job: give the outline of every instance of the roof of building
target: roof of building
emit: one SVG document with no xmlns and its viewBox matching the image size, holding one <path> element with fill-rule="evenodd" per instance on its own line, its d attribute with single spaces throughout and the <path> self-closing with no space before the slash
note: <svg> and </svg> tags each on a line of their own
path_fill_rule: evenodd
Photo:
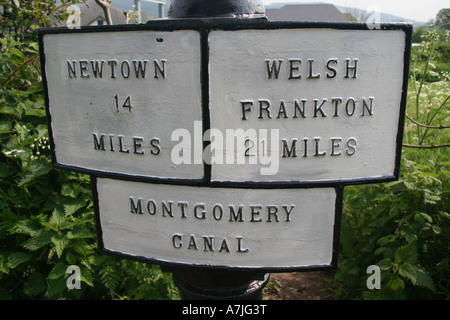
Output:
<svg viewBox="0 0 450 320">
<path fill-rule="evenodd" d="M 346 22 L 350 20 L 347 14 L 343 12 L 335 6 L 331 4 L 293 4 L 291 5 L 284 5 L 283 7 L 276 9 L 266 9 L 266 17 L 272 21 L 293 21 L 316 22 Z"/>
<path fill-rule="evenodd" d="M 104 13 L 103 8 L 99 5 L 93 0 L 81 7 L 81 25 L 86 26 L 84 25 L 89 25 L 96 21 L 100 19 L 106 20 Z M 111 6 L 110 11 L 113 24 L 126 24 L 127 17 L 123 10 L 121 10 L 115 7 Z"/>
</svg>

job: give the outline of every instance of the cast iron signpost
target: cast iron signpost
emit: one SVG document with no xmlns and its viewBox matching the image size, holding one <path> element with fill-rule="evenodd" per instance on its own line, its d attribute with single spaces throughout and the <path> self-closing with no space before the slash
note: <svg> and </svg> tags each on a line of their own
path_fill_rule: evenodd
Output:
<svg viewBox="0 0 450 320">
<path fill-rule="evenodd" d="M 390 181 L 398 178 L 409 58 L 411 26 L 406 24 L 386 24 L 373 31 L 364 24 L 270 22 L 265 19 L 170 19 L 150 22 L 144 25 L 84 28 L 80 30 L 46 29 L 40 31 L 40 42 L 54 165 L 92 175 L 100 247 L 103 252 L 164 265 L 177 274 L 179 287 L 203 297 L 249 297 L 247 292 L 236 293 L 237 288 L 253 279 L 259 291 L 267 280 L 266 272 L 332 268 L 336 263 L 343 186 L 350 184 Z M 241 282 L 229 290 L 202 295 L 198 293 L 211 285 L 195 272 L 205 267 L 211 275 L 218 272 L 233 272 Z M 196 14 L 183 12 L 187 8 L 175 0 L 171 9 L 174 18 L 209 14 L 199 9 Z M 239 13 L 260 12 L 260 6 L 236 9 Z"/>
</svg>

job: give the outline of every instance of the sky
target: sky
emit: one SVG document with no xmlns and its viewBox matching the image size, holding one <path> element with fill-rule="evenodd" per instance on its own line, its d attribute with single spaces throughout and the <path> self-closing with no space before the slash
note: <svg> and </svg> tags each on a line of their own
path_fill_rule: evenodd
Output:
<svg viewBox="0 0 450 320">
<path fill-rule="evenodd" d="M 435 18 L 440 9 L 445 8 L 450 8 L 450 0 L 379 0 L 321 0 L 313 1 L 291 0 L 263 0 L 264 5 L 279 3 L 300 3 L 323 2 L 330 3 L 336 5 L 367 10 L 369 7 L 374 6 L 378 7 L 382 13 L 392 14 L 404 18 L 418 21 L 427 22 L 430 20 Z"/>
</svg>

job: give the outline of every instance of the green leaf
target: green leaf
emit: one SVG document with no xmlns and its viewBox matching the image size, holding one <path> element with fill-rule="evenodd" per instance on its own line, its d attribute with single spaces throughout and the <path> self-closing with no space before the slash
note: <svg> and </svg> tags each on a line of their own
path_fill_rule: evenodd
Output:
<svg viewBox="0 0 450 320">
<path fill-rule="evenodd" d="M 37 160 L 30 162 L 29 166 L 26 168 L 26 172 L 22 177 L 18 183 L 18 186 L 23 186 L 23 185 L 28 183 L 40 176 L 46 174 L 52 170 L 52 165 L 46 160 L 37 159 Z"/>
<path fill-rule="evenodd" d="M 94 282 L 92 273 L 89 269 L 85 268 L 81 268 L 80 271 L 81 275 L 80 276 L 80 280 L 86 284 L 92 287 L 94 287 Z"/>
<path fill-rule="evenodd" d="M 427 288 L 433 291 L 437 290 L 435 288 L 435 286 L 433 280 L 425 270 L 419 267 L 416 267 L 417 280 L 416 284 L 419 286 Z"/>
<path fill-rule="evenodd" d="M 51 228 L 56 231 L 60 229 L 62 229 L 62 227 L 65 223 L 67 219 L 65 215 L 63 207 L 59 205 L 57 205 L 53 211 L 51 216 L 49 220 L 49 225 L 53 227 Z"/>
<path fill-rule="evenodd" d="M 51 237 L 51 240 L 52 242 L 55 246 L 56 251 L 59 259 L 61 257 L 65 248 L 70 241 L 65 235 L 55 235 Z"/>
<path fill-rule="evenodd" d="M 10 47 L 9 50 L 10 52 L 23 59 L 27 59 L 27 56 L 22 53 L 21 51 L 16 48 L 12 47 Z"/>
<path fill-rule="evenodd" d="M 35 251 L 40 248 L 51 243 L 52 242 L 51 238 L 54 234 L 54 232 L 50 230 L 46 229 L 42 229 L 37 232 L 27 241 L 23 244 L 23 247 L 32 251 Z"/>
<path fill-rule="evenodd" d="M 28 219 L 30 220 L 26 220 L 19 223 L 17 228 L 16 231 L 18 233 L 22 233 L 27 234 L 32 236 L 35 235 L 42 230 L 41 228 L 42 226 L 40 222 L 36 219 Z"/>
<path fill-rule="evenodd" d="M 76 198 L 74 199 L 73 198 L 65 200 L 63 206 L 64 206 L 64 210 L 66 215 L 71 215 L 81 208 L 85 205 L 85 202 L 83 198 Z"/>
<path fill-rule="evenodd" d="M 405 263 L 409 263 L 413 265 L 417 263 L 417 256 L 418 258 L 415 242 L 414 242 L 404 246 L 403 246 L 399 248 L 395 251 L 394 256 L 401 262 Z"/>
<path fill-rule="evenodd" d="M 48 283 L 47 291 L 46 294 L 49 298 L 57 298 L 55 297 L 59 294 L 65 293 L 68 290 L 67 287 L 66 279 L 62 277 L 61 278 L 53 279 L 48 279 L 47 283 Z"/>
<path fill-rule="evenodd" d="M 44 278 L 42 274 L 38 272 L 35 272 L 30 275 L 27 280 L 24 284 L 23 289 L 24 287 L 24 292 L 29 296 L 35 296 L 44 293 L 46 289 L 46 284 Z"/>
<path fill-rule="evenodd" d="M 397 277 L 393 279 L 392 280 L 390 284 L 390 288 L 393 290 L 404 289 L 405 285 L 404 281 L 401 278 Z"/>
<path fill-rule="evenodd" d="M 412 265 L 408 263 L 403 263 L 405 264 L 401 264 L 399 268 L 399 274 L 404 277 L 408 279 L 414 284 L 418 283 L 417 282 L 417 279 L 416 270 L 413 265 Z"/>
<path fill-rule="evenodd" d="M 70 239 L 77 239 L 90 238 L 94 236 L 90 229 L 83 225 L 79 225 L 81 226 L 76 226 L 70 231 L 68 231 L 67 236 Z"/>
<path fill-rule="evenodd" d="M 13 269 L 17 267 L 19 265 L 31 259 L 31 255 L 27 253 L 23 252 L 12 252 L 8 257 L 8 264 L 11 269 Z"/>
<path fill-rule="evenodd" d="M 377 266 L 382 270 L 386 270 L 390 269 L 393 265 L 391 260 L 387 258 L 385 259 L 384 259 L 377 263 Z"/>
<path fill-rule="evenodd" d="M 62 262 L 58 262 L 53 268 L 49 274 L 48 277 L 48 279 L 56 279 L 61 277 L 65 277 L 66 272 L 67 270 L 67 266 L 66 264 Z"/>
<path fill-rule="evenodd" d="M 4 178 L 12 175 L 16 173 L 17 171 L 17 169 L 13 167 L 8 167 L 6 164 L 0 163 L 0 178 Z"/>
</svg>

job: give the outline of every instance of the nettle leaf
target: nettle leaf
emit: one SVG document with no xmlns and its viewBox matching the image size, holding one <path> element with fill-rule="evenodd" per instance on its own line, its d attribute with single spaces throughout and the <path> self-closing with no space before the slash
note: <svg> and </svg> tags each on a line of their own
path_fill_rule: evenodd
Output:
<svg viewBox="0 0 450 320">
<path fill-rule="evenodd" d="M 43 223 L 44 226 L 58 232 L 61 230 L 69 229 L 73 227 L 74 223 L 69 220 L 65 213 L 64 206 L 62 205 L 57 205 L 54 209 L 48 223 Z"/>
<path fill-rule="evenodd" d="M 18 170 L 14 167 L 8 167 L 6 164 L 0 163 L 0 178 L 2 178 L 10 176 L 16 173 L 17 171 Z"/>
<path fill-rule="evenodd" d="M 52 243 L 55 245 L 56 252 L 58 256 L 58 258 L 62 258 L 61 257 L 65 248 L 70 241 L 65 235 L 61 234 L 55 234 L 57 235 L 53 235 L 51 238 Z"/>
<path fill-rule="evenodd" d="M 46 293 L 48 297 L 53 298 L 57 295 L 59 294 L 66 293 L 67 289 L 67 283 L 65 278 L 63 277 L 59 277 L 61 278 L 53 279 L 48 279 L 47 283 L 48 283 L 47 291 Z"/>
<path fill-rule="evenodd" d="M 25 169 L 27 170 L 18 183 L 18 186 L 22 186 L 30 182 L 38 177 L 46 174 L 52 170 L 52 165 L 47 160 L 41 159 L 37 159 L 37 160 L 30 162 L 27 168 Z"/>
<path fill-rule="evenodd" d="M 80 280 L 86 284 L 92 287 L 94 287 L 94 281 L 92 272 L 87 268 L 81 268 L 80 273 Z"/>
<path fill-rule="evenodd" d="M 401 262 L 405 263 L 409 263 L 413 265 L 417 263 L 418 254 L 417 253 L 417 249 L 415 244 L 414 242 L 404 246 L 403 246 L 399 248 L 395 251 L 394 256 Z"/>
<path fill-rule="evenodd" d="M 386 258 L 387 259 L 384 259 L 377 263 L 377 266 L 382 270 L 386 270 L 390 269 L 393 265 L 392 261 L 390 259 Z"/>
<path fill-rule="evenodd" d="M 54 234 L 55 233 L 51 230 L 46 229 L 42 229 L 37 232 L 27 241 L 23 244 L 23 247 L 32 251 L 35 251 L 42 247 L 51 243 L 52 241 L 51 239 Z"/>
<path fill-rule="evenodd" d="M 416 281 L 417 286 L 419 286 L 427 288 L 433 291 L 435 291 L 435 286 L 433 280 L 425 270 L 420 267 L 416 267 L 417 283 Z"/>
<path fill-rule="evenodd" d="M 46 284 L 44 278 L 42 274 L 38 272 L 35 272 L 29 276 L 23 287 L 25 293 L 29 296 L 35 296 L 44 293 L 46 289 Z"/>
<path fill-rule="evenodd" d="M 63 186 L 61 192 L 64 196 L 69 196 L 67 197 L 75 198 L 78 196 L 79 192 L 79 190 L 71 186 L 71 185 L 66 184 L 64 185 Z"/>
<path fill-rule="evenodd" d="M 404 281 L 400 278 L 399 277 L 395 277 L 390 283 L 390 288 L 393 290 L 404 289 L 405 285 Z"/>
<path fill-rule="evenodd" d="M 78 225 L 80 226 L 75 226 L 72 230 L 67 233 L 67 237 L 71 239 L 77 239 L 90 238 L 94 236 L 94 235 L 89 228 L 83 225 Z"/>
<path fill-rule="evenodd" d="M 48 279 L 56 279 L 61 277 L 65 277 L 67 269 L 67 265 L 66 264 L 62 262 L 58 262 L 51 271 L 48 276 Z"/>
<path fill-rule="evenodd" d="M 66 215 L 71 215 L 81 208 L 85 205 L 85 201 L 81 198 L 73 198 L 65 200 L 63 206 L 64 206 L 64 210 Z"/>
<path fill-rule="evenodd" d="M 16 229 L 16 233 L 22 233 L 27 234 L 32 236 L 37 234 L 42 228 L 41 222 L 36 219 L 29 219 L 19 223 Z"/>
<path fill-rule="evenodd" d="M 12 252 L 8 257 L 8 264 L 11 269 L 13 269 L 20 265 L 21 264 L 30 260 L 32 256 L 30 254 L 23 252 Z"/>
<path fill-rule="evenodd" d="M 399 272 L 400 275 L 408 279 L 415 285 L 417 282 L 417 275 L 416 270 L 414 266 L 408 263 L 405 263 L 400 265 Z"/>
</svg>

